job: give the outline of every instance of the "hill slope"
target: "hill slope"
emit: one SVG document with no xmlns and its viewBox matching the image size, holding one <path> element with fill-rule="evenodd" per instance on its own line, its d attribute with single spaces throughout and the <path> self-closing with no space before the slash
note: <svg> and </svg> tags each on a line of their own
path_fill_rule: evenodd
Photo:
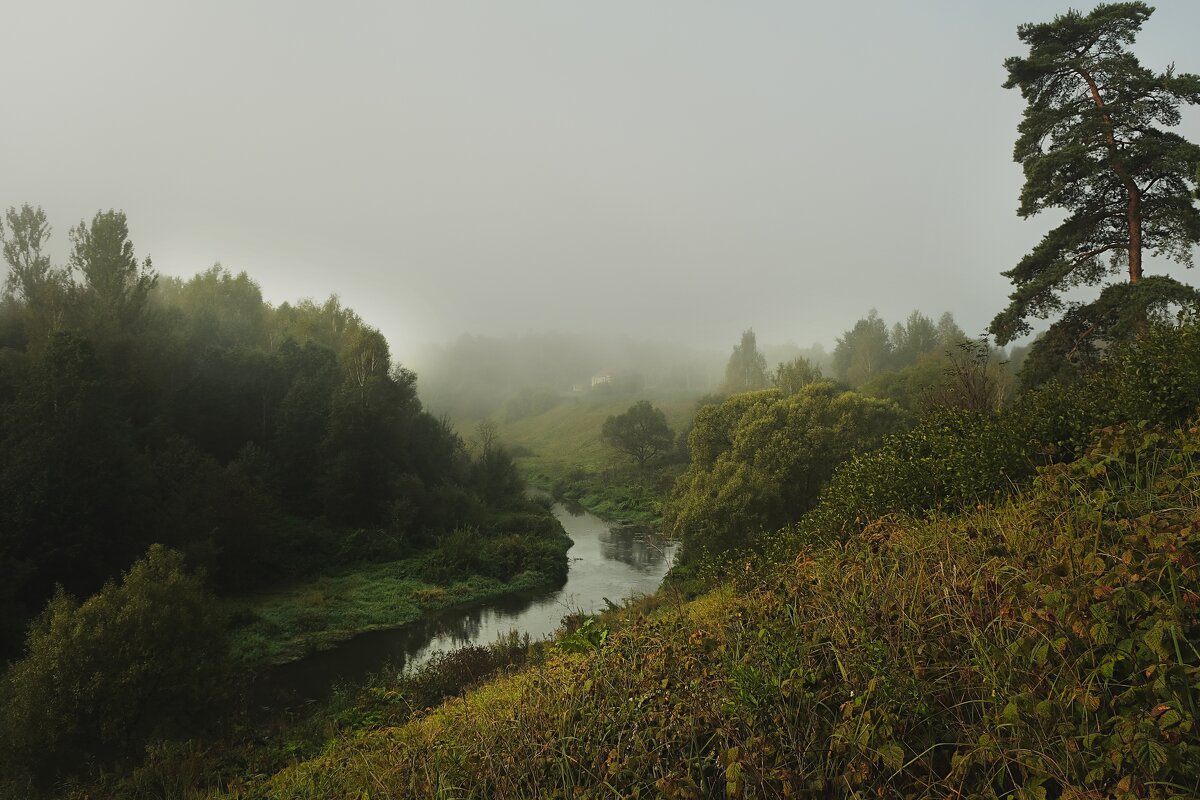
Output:
<svg viewBox="0 0 1200 800">
<path fill-rule="evenodd" d="M 1133 428 L 1105 435 L 1084 459 L 1044 470 L 1031 489 L 1009 501 L 957 515 L 878 520 L 848 542 L 806 543 L 802 529 L 781 535 L 770 559 L 727 565 L 733 577 L 723 588 L 688 604 L 663 598 L 606 619 L 612 631 L 577 653 L 560 653 L 543 665 L 495 681 L 401 726 L 347 731 L 321 755 L 247 787 L 243 797 L 762 797 L 845 794 L 868 790 L 896 796 L 1153 797 L 1195 794 L 1200 788 L 1200 749 L 1195 736 L 1200 674 L 1200 536 L 1200 435 L 1194 428 L 1165 436 Z"/>
</svg>

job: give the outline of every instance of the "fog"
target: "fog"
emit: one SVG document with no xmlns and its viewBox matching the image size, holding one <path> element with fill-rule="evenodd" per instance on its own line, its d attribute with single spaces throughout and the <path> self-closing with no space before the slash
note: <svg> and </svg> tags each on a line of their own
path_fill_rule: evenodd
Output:
<svg viewBox="0 0 1200 800">
<path fill-rule="evenodd" d="M 827 343 L 871 307 L 893 320 L 913 309 L 950 309 L 967 332 L 980 332 L 1006 301 L 1008 270 L 1054 221 L 1015 217 L 1021 172 L 1010 156 L 1023 100 L 1002 87 L 1004 58 L 1021 52 L 1016 25 L 1051 18 L 1067 6 L 1043 0 L 807 3 L 583 2 L 499 3 L 9 3 L 0 40 L 4 118 L 0 131 L 1 205 L 41 204 L 54 224 L 56 253 L 65 258 L 67 228 L 104 207 L 126 210 L 135 246 L 164 274 L 186 276 L 217 263 L 252 274 L 272 302 L 336 294 L 388 337 L 401 360 L 462 334 L 509 336 L 544 331 L 623 335 L 727 351 L 742 330 L 753 325 L 763 342 Z M 1199 71 L 1200 5 L 1193 0 L 1162 0 L 1135 48 L 1147 66 Z M 1180 133 L 1200 139 L 1200 116 L 1192 109 Z"/>
</svg>

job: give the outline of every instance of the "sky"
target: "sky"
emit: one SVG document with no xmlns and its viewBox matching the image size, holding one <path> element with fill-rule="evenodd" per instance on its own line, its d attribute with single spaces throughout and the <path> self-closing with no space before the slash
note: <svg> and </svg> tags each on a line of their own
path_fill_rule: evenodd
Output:
<svg viewBox="0 0 1200 800">
<path fill-rule="evenodd" d="M 710 347 L 730 347 L 749 326 L 762 342 L 826 343 L 874 306 L 887 320 L 950 309 L 967 332 L 982 332 L 1012 290 L 1000 273 L 1013 265 L 1056 220 L 1015 216 L 1022 175 L 1010 156 L 1023 104 L 1018 92 L 1002 89 L 1004 57 L 1021 54 L 1016 25 L 1051 19 L 1069 4 L 1036 0 L 851 0 L 836 3 L 690 0 L 343 2 L 174 2 L 139 0 L 63 3 L 6 3 L 0 51 L 0 206 L 40 204 L 52 219 L 56 254 L 65 260 L 68 228 L 104 208 L 124 209 L 138 255 L 151 255 L 160 274 L 189 276 L 216 263 L 252 275 L 272 303 L 335 294 L 388 337 L 399 359 L 460 334 L 503 335 L 550 331 L 609 333 Z M 1145 65 L 1200 73 L 1200 1 L 1161 0 L 1134 48 Z M 1189 109 L 1180 133 L 1200 141 L 1200 112 Z"/>
</svg>

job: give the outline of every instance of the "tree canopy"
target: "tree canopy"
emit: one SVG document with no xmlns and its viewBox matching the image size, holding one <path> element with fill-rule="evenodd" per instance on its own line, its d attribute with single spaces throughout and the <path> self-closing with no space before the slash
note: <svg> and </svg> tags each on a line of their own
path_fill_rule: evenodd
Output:
<svg viewBox="0 0 1200 800">
<path fill-rule="evenodd" d="M 746 545 L 760 532 L 771 531 L 798 519 L 815 501 L 837 464 L 861 449 L 868 449 L 901 426 L 905 417 L 895 403 L 841 390 L 828 381 L 810 383 L 788 397 L 773 389 L 736 395 L 719 404 L 700 408 L 688 440 L 691 464 L 677 482 L 663 513 L 666 529 L 682 538 L 686 557 L 696 557 Z"/>
<path fill-rule="evenodd" d="M 928 363 L 931 355 L 939 359 L 959 346 L 967 338 L 950 313 L 943 313 L 936 323 L 929 317 L 918 311 L 912 311 L 903 322 L 896 323 L 890 328 L 875 309 L 871 309 L 867 316 L 858 320 L 853 327 L 837 338 L 832 360 L 835 377 L 855 387 L 877 383 L 889 374 Z"/>
<path fill-rule="evenodd" d="M 766 360 L 758 348 L 755 334 L 751 328 L 743 332 L 740 343 L 734 347 L 726 366 L 724 383 L 720 389 L 727 395 L 767 388 L 770 384 Z"/>
<path fill-rule="evenodd" d="M 0 685 L 5 713 L 0 715 L 6 746 L 0 761 L 10 761 L 18 768 L 32 768 L 38 777 L 83 768 L 91 757 L 133 755 L 150 738 L 188 726 L 190 719 L 216 707 L 226 667 L 226 634 L 218 603 L 205 591 L 202 578 L 186 570 L 181 553 L 155 545 L 124 574 L 120 583 L 107 583 L 100 592 L 80 604 L 60 590 L 30 628 L 27 655 L 15 663 Z"/>
<path fill-rule="evenodd" d="M 1063 209 L 1068 216 L 1013 268 L 1004 273 L 1015 286 L 1008 305 L 989 326 L 1000 345 L 1031 331 L 1030 317 L 1043 318 L 1066 311 L 1037 346 L 1051 360 L 1081 362 L 1095 357 L 1101 342 L 1122 336 L 1175 307 L 1200 307 L 1200 294 L 1167 276 L 1144 277 L 1144 252 L 1192 266 L 1194 246 L 1200 242 L 1200 217 L 1191 186 L 1200 157 L 1200 148 L 1170 130 L 1181 122 L 1180 105 L 1200 103 L 1200 76 L 1168 70 L 1159 74 L 1143 67 L 1129 47 L 1154 9 L 1141 2 L 1100 4 L 1089 15 L 1073 10 L 1046 23 L 1020 25 L 1017 36 L 1029 47 L 1028 55 L 1008 58 L 1006 88 L 1018 88 L 1027 103 L 1013 155 L 1026 174 L 1018 212 L 1025 219 L 1048 209 Z M 1074 287 L 1107 283 L 1098 300 L 1090 303 L 1064 300 L 1063 294 Z M 1110 283 L 1111 277 L 1125 274 L 1125 283 Z"/>
<path fill-rule="evenodd" d="M 787 362 L 779 364 L 772 376 L 772 384 L 785 395 L 795 394 L 805 386 L 823 379 L 822 370 L 805 357 L 801 356 Z"/>
<path fill-rule="evenodd" d="M 663 411 L 652 406 L 649 401 L 642 400 L 635 403 L 624 413 L 608 417 L 601 428 L 601 438 L 606 444 L 636 461 L 640 469 L 644 467 L 648 461 L 670 450 L 674 442 L 674 435 L 668 425 Z"/>
<path fill-rule="evenodd" d="M 18 651 L 26 624 L 60 586 L 75 596 L 90 596 L 158 541 L 183 553 L 189 564 L 205 567 L 217 590 L 253 589 L 306 574 L 336 559 L 399 557 L 462 525 L 483 529 L 513 506 L 525 504 L 510 457 L 495 449 L 472 458 L 449 425 L 426 412 L 416 394 L 416 376 L 393 361 L 384 337 L 336 298 L 270 306 L 251 277 L 216 266 L 187 280 L 156 276 L 148 259 L 136 257 L 127 220 L 120 211 L 104 211 L 72 230 L 69 263 L 56 267 L 47 253 L 51 229 L 41 208 L 9 209 L 0 236 L 9 270 L 0 310 L 0 495 L 7 499 L 0 507 L 0 659 Z"/>
</svg>

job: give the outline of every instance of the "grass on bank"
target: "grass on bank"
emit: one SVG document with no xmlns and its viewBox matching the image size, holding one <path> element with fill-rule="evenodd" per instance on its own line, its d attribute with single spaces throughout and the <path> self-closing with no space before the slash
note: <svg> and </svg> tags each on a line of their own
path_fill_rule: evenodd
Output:
<svg viewBox="0 0 1200 800">
<path fill-rule="evenodd" d="M 341 732 L 322 754 L 263 779 L 249 779 L 224 797 L 323 798 L 765 797 L 846 795 L 1062 798 L 1193 796 L 1200 791 L 1200 740 L 1195 731 L 1200 694 L 1200 435 L 1195 428 L 1166 437 L 1134 430 L 1108 436 L 1083 460 L 1046 469 L 1023 496 L 958 515 L 880 519 L 846 542 L 806 543 L 802 527 L 784 537 L 769 561 L 727 565 L 738 579 L 689 604 L 658 598 L 606 621 L 612 630 L 581 653 L 559 653 L 537 668 L 504 677 L 403 725 L 367 725 Z"/>
<path fill-rule="evenodd" d="M 476 574 L 446 585 L 424 581 L 426 556 L 379 564 L 365 564 L 298 584 L 231 601 L 231 648 L 235 661 L 245 664 L 283 663 L 329 647 L 358 633 L 408 624 L 433 611 L 519 593 L 553 589 L 553 578 L 528 570 L 507 581 Z"/>
<path fill-rule="evenodd" d="M 582 398 L 567 400 L 543 413 L 503 424 L 500 430 L 501 437 L 512 450 L 519 469 L 531 484 L 556 496 L 570 498 L 600 517 L 614 521 L 656 524 L 661 520 L 661 502 L 677 469 L 669 466 L 664 470 L 654 465 L 644 471 L 638 470 L 628 458 L 612 450 L 600 440 L 600 429 L 608 417 L 624 413 L 637 398 Z M 697 405 L 694 398 L 653 401 L 665 414 L 669 427 L 679 437 L 690 425 Z"/>
<path fill-rule="evenodd" d="M 584 398 L 567 400 L 543 413 L 503 424 L 500 429 L 501 438 L 516 453 L 518 465 L 526 472 L 540 472 L 556 479 L 576 469 L 599 473 L 622 463 L 622 457 L 600 442 L 600 430 L 606 418 L 626 412 L 638 397 L 616 399 L 600 399 Z M 655 406 L 663 410 L 669 426 L 677 435 L 689 426 L 695 413 L 696 402 L 694 398 L 653 401 Z"/>
<path fill-rule="evenodd" d="M 641 474 L 633 470 L 593 474 L 573 472 L 556 479 L 542 473 L 529 474 L 527 479 L 531 485 L 543 490 L 555 499 L 572 501 L 601 518 L 612 522 L 640 524 L 657 528 L 662 521 L 662 504 L 677 470 Z"/>
<path fill-rule="evenodd" d="M 232 656 L 238 665 L 286 662 L 333 645 L 358 633 L 410 623 L 430 612 L 508 595 L 537 593 L 555 589 L 565 581 L 569 567 L 566 556 L 572 542 L 547 507 L 532 503 L 529 509 L 493 515 L 490 531 L 464 527 L 437 537 L 436 544 L 399 559 L 367 560 L 334 566 L 309 578 L 255 594 L 229 598 Z"/>
</svg>

